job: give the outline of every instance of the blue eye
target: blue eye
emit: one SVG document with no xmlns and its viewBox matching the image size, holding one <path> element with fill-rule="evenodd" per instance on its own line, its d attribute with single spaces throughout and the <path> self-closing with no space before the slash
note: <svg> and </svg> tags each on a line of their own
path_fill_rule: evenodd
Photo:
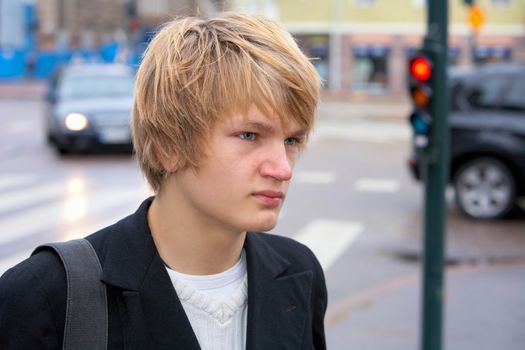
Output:
<svg viewBox="0 0 525 350">
<path fill-rule="evenodd" d="M 255 140 L 256 136 L 256 134 L 252 132 L 244 132 L 239 135 L 240 139 L 252 141 Z"/>
<path fill-rule="evenodd" d="M 295 138 L 291 137 L 293 138 L 288 138 L 284 140 L 285 145 L 288 145 L 293 146 L 299 144 L 299 140 Z"/>
</svg>

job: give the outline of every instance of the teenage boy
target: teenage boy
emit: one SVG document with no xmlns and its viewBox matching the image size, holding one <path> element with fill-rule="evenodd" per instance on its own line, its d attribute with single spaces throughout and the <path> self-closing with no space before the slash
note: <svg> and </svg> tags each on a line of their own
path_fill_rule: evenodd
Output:
<svg viewBox="0 0 525 350">
<path fill-rule="evenodd" d="M 300 51 L 289 33 L 271 20 L 240 14 L 224 14 L 213 19 L 183 18 L 167 23 L 152 41 L 138 70 L 132 124 L 134 146 L 140 167 L 156 195 L 146 200 L 135 213 L 87 238 L 96 251 L 102 266 L 101 281 L 106 285 L 109 323 L 108 349 L 260 349 L 326 349 L 323 322 L 327 302 L 326 287 L 321 267 L 310 249 L 288 238 L 259 232 L 272 229 L 276 224 L 292 175 L 292 169 L 311 129 L 319 94 L 320 80 L 309 60 Z M 59 258 L 49 251 L 42 251 L 9 270 L 0 281 L 0 349 L 58 349 L 62 347 L 66 306 L 66 276 Z"/>
</svg>

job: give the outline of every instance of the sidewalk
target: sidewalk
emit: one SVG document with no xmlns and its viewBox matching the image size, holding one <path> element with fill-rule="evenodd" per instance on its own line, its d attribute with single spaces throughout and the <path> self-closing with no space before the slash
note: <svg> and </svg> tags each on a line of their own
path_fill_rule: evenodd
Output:
<svg viewBox="0 0 525 350">
<path fill-rule="evenodd" d="M 318 113 L 323 119 L 336 120 L 340 119 L 355 118 L 380 121 L 406 121 L 411 107 L 408 100 L 404 99 L 400 99 L 384 98 L 385 99 L 376 98 L 368 100 L 334 99 L 321 97 L 321 103 L 318 108 Z"/>
<path fill-rule="evenodd" d="M 506 264 L 448 267 L 446 274 L 443 319 L 443 332 L 442 349 L 461 350 L 523 350 L 525 342 L 525 275 L 525 260 Z M 413 274 L 395 279 L 340 300 L 332 300 L 326 317 L 328 348 L 336 350 L 352 349 L 369 350 L 413 350 L 420 349 L 421 325 L 421 279 L 419 274 Z"/>
<path fill-rule="evenodd" d="M 47 86 L 47 81 L 23 80 L 18 80 L 14 81 L 0 81 L 0 99 L 40 99 L 44 97 Z"/>
</svg>

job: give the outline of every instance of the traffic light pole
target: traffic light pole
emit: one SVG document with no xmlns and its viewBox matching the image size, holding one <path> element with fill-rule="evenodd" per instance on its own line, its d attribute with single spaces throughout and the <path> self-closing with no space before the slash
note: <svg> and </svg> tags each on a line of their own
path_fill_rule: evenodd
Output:
<svg viewBox="0 0 525 350">
<path fill-rule="evenodd" d="M 429 139 L 429 146 L 423 151 L 425 187 L 424 238 L 423 287 L 421 350 L 441 350 L 442 339 L 444 282 L 443 284 L 446 209 L 445 198 L 445 189 L 449 172 L 448 167 L 448 155 L 449 141 L 447 119 L 448 102 L 447 91 L 447 71 L 448 49 L 447 41 L 448 13 L 448 1 L 438 0 L 427 0 L 428 12 L 428 29 L 422 50 L 431 57 L 434 64 L 433 70 L 432 89 L 435 93 L 432 97 L 431 113 L 433 117 L 433 125 Z"/>
</svg>

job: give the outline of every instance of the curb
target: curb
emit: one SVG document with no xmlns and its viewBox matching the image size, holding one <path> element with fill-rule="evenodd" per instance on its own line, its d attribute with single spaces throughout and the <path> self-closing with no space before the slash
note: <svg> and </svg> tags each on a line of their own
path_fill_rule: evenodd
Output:
<svg viewBox="0 0 525 350">
<path fill-rule="evenodd" d="M 0 99 L 41 99 L 44 97 L 47 87 L 47 83 L 43 81 L 14 81 L 10 82 L 0 82 Z"/>
</svg>

